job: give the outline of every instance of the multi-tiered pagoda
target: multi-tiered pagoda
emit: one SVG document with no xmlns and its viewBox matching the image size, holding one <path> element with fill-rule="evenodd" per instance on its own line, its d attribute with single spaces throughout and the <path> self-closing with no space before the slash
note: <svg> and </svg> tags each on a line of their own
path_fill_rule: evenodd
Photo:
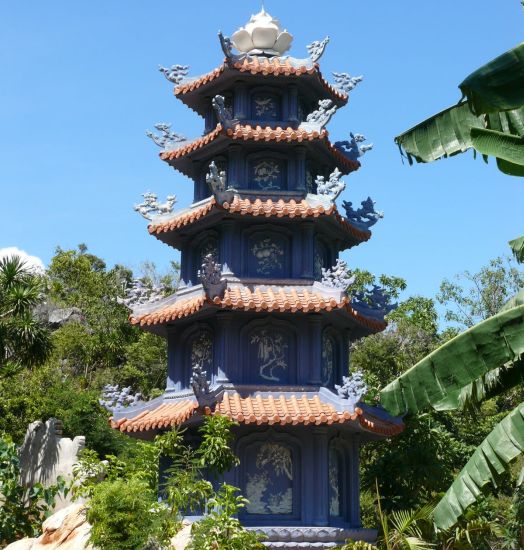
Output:
<svg viewBox="0 0 524 550">
<path fill-rule="evenodd" d="M 348 141 L 331 143 L 325 126 L 338 109 L 348 102 L 348 93 L 361 78 L 335 72 L 335 86 L 326 82 L 317 65 L 329 39 L 310 44 L 305 60 L 286 56 L 293 37 L 263 10 L 230 38 L 218 35 L 226 59 L 218 68 L 199 78 L 187 77 L 187 67 L 177 65 L 161 71 L 175 84 L 174 95 L 206 120 L 204 136 L 190 141 L 171 131 L 169 125 L 157 125 L 160 135 L 149 134 L 162 149 L 160 158 L 194 181 L 194 203 L 180 211 L 172 212 L 173 196 L 161 205 L 151 193 L 137 209 L 150 218 L 149 233 L 181 253 L 181 285 L 171 297 L 134 308 L 131 322 L 168 340 L 167 389 L 162 397 L 114 412 L 113 426 L 133 436 L 150 437 L 177 424 L 195 432 L 205 415 L 225 415 L 237 422 L 234 447 L 241 465 L 226 475 L 226 481 L 240 488 L 249 503 L 240 517 L 244 524 L 267 533 L 267 546 L 277 548 L 330 548 L 350 537 L 370 538 L 373 534 L 359 527 L 359 446 L 369 440 L 395 435 L 403 429 L 402 421 L 360 401 L 366 388 L 358 374 L 349 375 L 349 345 L 356 339 L 384 329 L 388 308 L 379 288 L 353 299 L 346 290 L 352 286 L 339 253 L 370 239 L 369 227 L 380 217 L 369 198 L 356 210 L 346 201 L 342 215 L 334 202 L 346 186 L 341 178 L 357 170 L 365 147 L 362 136 L 350 134 Z"/>
</svg>

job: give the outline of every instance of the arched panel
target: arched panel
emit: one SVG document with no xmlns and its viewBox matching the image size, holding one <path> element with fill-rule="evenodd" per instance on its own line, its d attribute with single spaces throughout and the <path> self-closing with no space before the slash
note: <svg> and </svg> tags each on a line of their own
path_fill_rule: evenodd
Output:
<svg viewBox="0 0 524 550">
<path fill-rule="evenodd" d="M 213 332 L 207 327 L 200 327 L 189 335 L 186 340 L 185 350 L 185 355 L 187 379 L 186 386 L 189 386 L 192 370 L 195 365 L 199 365 L 207 375 L 207 379 L 210 380 L 214 371 L 214 343 Z"/>
<path fill-rule="evenodd" d="M 241 514 L 243 521 L 250 521 L 267 523 L 276 520 L 298 520 L 301 515 L 301 458 L 300 445 L 296 439 L 288 434 L 278 434 L 271 431 L 264 434 L 252 434 L 239 440 L 237 450 L 241 465 L 238 482 L 243 494 L 249 501 Z"/>
<path fill-rule="evenodd" d="M 328 246 L 323 239 L 316 237 L 314 245 L 314 279 L 318 281 L 322 280 L 322 268 L 326 269 L 332 266 L 330 251 Z"/>
<path fill-rule="evenodd" d="M 281 97 L 277 94 L 266 91 L 259 91 L 251 94 L 251 120 L 258 121 L 276 121 L 281 120 Z"/>
<path fill-rule="evenodd" d="M 218 262 L 220 261 L 219 242 L 216 232 L 208 232 L 200 236 L 193 243 L 192 247 L 194 251 L 193 273 L 191 279 L 194 283 L 198 282 L 198 271 L 200 270 L 205 257 L 210 254 L 212 255 L 214 260 Z"/>
<path fill-rule="evenodd" d="M 329 514 L 330 518 L 339 518 L 343 520 L 345 513 L 344 505 L 345 501 L 346 486 L 345 479 L 345 465 L 344 454 L 335 441 L 331 441 L 329 448 Z"/>
</svg>

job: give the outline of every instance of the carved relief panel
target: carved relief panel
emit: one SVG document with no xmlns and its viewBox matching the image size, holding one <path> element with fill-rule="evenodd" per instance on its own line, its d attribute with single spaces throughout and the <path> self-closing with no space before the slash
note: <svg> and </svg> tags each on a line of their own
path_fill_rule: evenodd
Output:
<svg viewBox="0 0 524 550">
<path fill-rule="evenodd" d="M 247 273 L 250 277 L 275 278 L 282 278 L 290 276 L 290 265 L 289 240 L 286 235 L 275 233 L 257 232 L 249 237 L 248 241 L 247 260 Z"/>
<path fill-rule="evenodd" d="M 333 518 L 343 518 L 344 514 L 344 496 L 346 492 L 345 481 L 344 455 L 342 451 L 335 442 L 331 442 L 329 449 L 329 459 L 328 463 L 329 471 L 329 515 Z"/>
<path fill-rule="evenodd" d="M 314 246 L 314 267 L 313 271 L 315 280 L 320 281 L 322 278 L 322 268 L 328 268 L 332 265 L 329 248 L 323 240 L 316 238 Z"/>
<path fill-rule="evenodd" d="M 266 384 L 288 384 L 294 375 L 294 339 L 292 334 L 283 328 L 272 325 L 262 325 L 251 330 L 248 334 L 244 345 L 247 346 L 245 373 L 251 383 Z"/>
<path fill-rule="evenodd" d="M 192 370 L 195 365 L 199 365 L 203 371 L 206 371 L 208 380 L 210 380 L 213 372 L 213 339 L 211 331 L 205 328 L 200 330 L 189 338 L 187 349 L 188 372 L 190 378 Z"/>
<path fill-rule="evenodd" d="M 322 339 L 322 352 L 321 377 L 323 385 L 328 386 L 332 384 L 335 373 L 337 358 L 337 344 L 335 339 L 328 329 L 323 332 Z"/>
<path fill-rule="evenodd" d="M 243 464 L 245 464 L 244 494 L 249 501 L 244 512 L 249 515 L 292 515 L 294 511 L 294 484 L 295 474 L 293 449 L 284 443 L 269 440 L 269 441 L 255 443 L 247 447 L 244 456 Z"/>
<path fill-rule="evenodd" d="M 286 162 L 282 159 L 267 157 L 260 157 L 255 159 L 250 160 L 248 166 L 248 182 L 250 187 L 256 190 L 270 191 L 279 190 L 285 190 L 287 187 Z"/>
<path fill-rule="evenodd" d="M 268 121 L 274 121 L 281 120 L 280 105 L 280 98 L 278 95 L 265 92 L 260 92 L 252 94 L 251 98 L 251 120 Z"/>
</svg>

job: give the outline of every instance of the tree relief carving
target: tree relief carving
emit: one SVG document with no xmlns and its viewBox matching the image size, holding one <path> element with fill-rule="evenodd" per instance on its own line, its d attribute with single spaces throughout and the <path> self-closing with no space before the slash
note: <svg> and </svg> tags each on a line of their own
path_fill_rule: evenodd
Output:
<svg viewBox="0 0 524 550">
<path fill-rule="evenodd" d="M 328 472 L 329 478 L 329 514 L 333 517 L 339 517 L 342 515 L 340 502 L 341 498 L 341 488 L 339 456 L 339 452 L 335 449 L 333 445 L 330 445 L 329 454 L 329 468 Z"/>
<path fill-rule="evenodd" d="M 285 445 L 273 442 L 268 442 L 258 445 L 255 457 L 248 456 L 255 460 L 246 460 L 248 467 L 246 478 L 246 496 L 249 502 L 246 506 L 246 512 L 250 514 L 291 514 L 293 510 L 293 469 L 291 449 Z"/>
<path fill-rule="evenodd" d="M 253 96 L 252 103 L 252 114 L 254 119 L 259 120 L 278 120 L 279 116 L 279 106 L 276 98 L 273 96 L 265 94 L 258 94 Z"/>
<path fill-rule="evenodd" d="M 213 344 L 211 336 L 208 332 L 204 332 L 194 339 L 191 344 L 190 359 L 191 365 L 199 364 L 204 369 L 210 368 L 212 366 L 213 356 Z"/>
<path fill-rule="evenodd" d="M 288 366 L 288 361 L 287 359 L 289 346 L 287 340 L 286 335 L 277 331 L 264 328 L 258 330 L 251 335 L 250 340 L 250 345 L 255 349 L 259 376 L 263 379 L 273 382 L 281 382 L 281 371 L 287 372 Z"/>
</svg>

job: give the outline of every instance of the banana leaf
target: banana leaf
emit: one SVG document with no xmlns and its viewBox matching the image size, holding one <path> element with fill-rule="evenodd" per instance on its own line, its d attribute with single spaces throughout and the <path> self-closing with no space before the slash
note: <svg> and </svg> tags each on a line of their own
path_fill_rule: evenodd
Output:
<svg viewBox="0 0 524 550">
<path fill-rule="evenodd" d="M 512 308 L 517 307 L 521 305 L 524 305 L 524 289 L 521 289 L 517 294 L 510 299 L 501 307 L 499 311 L 506 311 Z"/>
<path fill-rule="evenodd" d="M 459 86 L 460 90 L 467 99 L 474 113 L 478 115 L 485 113 L 511 110 L 524 106 L 524 42 L 504 53 L 478 69 L 468 76 Z"/>
<path fill-rule="evenodd" d="M 497 131 L 480 128 L 471 128 L 471 136 L 472 144 L 476 151 L 484 155 L 492 156 L 510 163 L 524 167 L 524 137 L 516 136 Z"/>
<path fill-rule="evenodd" d="M 451 410 L 460 407 L 460 391 L 469 384 L 495 368 L 515 362 L 524 354 L 524 305 L 500 313 L 476 325 L 449 341 L 427 356 L 385 387 L 380 393 L 381 404 L 393 415 L 409 413 L 414 414 L 429 407 L 439 410 Z"/>
<path fill-rule="evenodd" d="M 396 137 L 395 141 L 408 159 L 409 163 L 413 165 L 413 158 L 418 162 L 426 163 L 445 157 L 449 157 L 464 152 L 472 147 L 472 143 L 470 135 L 471 128 L 485 128 L 485 116 L 479 117 L 472 113 L 467 102 L 462 102 L 435 115 Z"/>
<path fill-rule="evenodd" d="M 509 242 L 509 244 L 516 259 L 520 263 L 524 263 L 524 236 L 515 239 Z"/>
<path fill-rule="evenodd" d="M 520 177 L 524 177 L 524 166 L 519 165 L 511 163 L 507 161 L 501 159 L 497 159 L 497 166 L 499 170 L 503 173 L 507 175 Z"/>
<path fill-rule="evenodd" d="M 440 529 L 448 529 L 454 525 L 467 507 L 477 500 L 482 493 L 482 489 L 490 483 L 496 486 L 498 476 L 506 470 L 508 465 L 524 451 L 524 403 L 521 403 L 496 426 L 477 448 L 472 456 L 434 510 L 433 517 L 435 525 Z"/>
<path fill-rule="evenodd" d="M 472 135 L 473 129 L 478 132 L 486 128 L 513 136 L 524 136 L 524 107 L 509 111 L 477 116 L 472 113 L 469 104 L 464 101 L 433 116 L 395 138 L 397 144 L 411 165 L 415 161 L 425 163 L 462 153 L 474 146 Z M 520 165 L 517 169 L 511 166 L 514 162 L 504 160 L 502 168 L 513 172 L 521 170 Z"/>
</svg>

